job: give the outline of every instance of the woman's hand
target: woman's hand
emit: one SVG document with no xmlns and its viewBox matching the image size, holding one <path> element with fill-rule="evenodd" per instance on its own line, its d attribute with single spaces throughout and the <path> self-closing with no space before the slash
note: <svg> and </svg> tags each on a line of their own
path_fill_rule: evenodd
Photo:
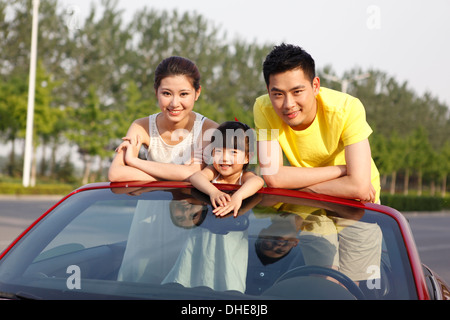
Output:
<svg viewBox="0 0 450 320">
<path fill-rule="evenodd" d="M 122 139 L 123 141 L 115 150 L 116 153 L 122 153 L 120 152 L 125 151 L 130 142 L 131 138 L 129 137 L 123 137 Z"/>
<path fill-rule="evenodd" d="M 119 147 L 120 147 L 125 150 L 126 148 L 124 160 L 125 158 L 125 164 L 131 166 L 133 165 L 133 161 L 138 158 L 139 152 L 142 144 L 140 136 L 139 135 L 135 137 L 137 138 L 131 138 L 125 137 L 124 139 L 123 137 L 124 141 Z"/>
</svg>

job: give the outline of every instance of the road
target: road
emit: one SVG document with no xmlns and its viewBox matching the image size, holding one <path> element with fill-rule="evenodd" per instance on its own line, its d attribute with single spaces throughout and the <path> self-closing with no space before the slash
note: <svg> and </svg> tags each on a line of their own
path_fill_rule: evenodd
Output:
<svg viewBox="0 0 450 320">
<path fill-rule="evenodd" d="M 34 221 L 55 204 L 55 203 L 63 197 L 53 196 L 49 197 L 29 196 L 12 197 L 8 196 L 0 196 L 0 252 L 2 251 Z"/>
<path fill-rule="evenodd" d="M 419 213 L 413 214 L 409 213 L 405 215 L 409 221 L 422 262 L 435 271 L 450 285 L 450 212 L 442 212 L 438 213 L 431 213 L 427 214 Z"/>
<path fill-rule="evenodd" d="M 444 212 L 440 213 L 406 213 L 405 215 L 410 223 L 411 228 L 414 235 L 417 247 L 423 263 L 427 265 L 436 272 L 450 285 L 450 212 Z M 62 197 L 52 197 L 48 198 L 34 197 L 19 197 L 15 198 L 0 196 L 0 252 L 36 219 L 43 213 L 54 205 Z"/>
</svg>

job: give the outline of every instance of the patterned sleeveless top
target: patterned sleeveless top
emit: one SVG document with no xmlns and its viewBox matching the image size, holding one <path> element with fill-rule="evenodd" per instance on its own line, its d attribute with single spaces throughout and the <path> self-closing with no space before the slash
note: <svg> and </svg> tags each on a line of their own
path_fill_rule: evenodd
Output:
<svg viewBox="0 0 450 320">
<path fill-rule="evenodd" d="M 242 185 L 242 180 L 241 182 L 243 173 L 242 171 L 241 173 L 238 180 L 236 184 L 241 185 Z M 213 183 L 217 183 L 221 184 L 218 182 L 217 181 L 221 175 L 219 174 L 210 182 Z"/>
</svg>

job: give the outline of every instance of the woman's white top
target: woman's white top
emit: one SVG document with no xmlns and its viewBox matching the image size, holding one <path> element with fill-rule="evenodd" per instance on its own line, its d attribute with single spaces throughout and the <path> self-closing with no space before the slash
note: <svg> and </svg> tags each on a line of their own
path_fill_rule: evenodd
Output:
<svg viewBox="0 0 450 320">
<path fill-rule="evenodd" d="M 202 128 L 203 124 L 206 119 L 203 115 L 194 112 L 196 116 L 193 127 L 189 132 L 182 129 L 178 130 L 173 133 L 173 139 L 177 140 L 180 135 L 185 137 L 182 141 L 175 145 L 170 145 L 165 142 L 160 135 L 156 122 L 156 118 L 160 113 L 149 115 L 149 131 L 150 141 L 147 156 L 147 160 L 165 163 L 185 164 L 190 162 L 194 155 L 200 155 L 201 160 L 202 144 Z"/>
</svg>

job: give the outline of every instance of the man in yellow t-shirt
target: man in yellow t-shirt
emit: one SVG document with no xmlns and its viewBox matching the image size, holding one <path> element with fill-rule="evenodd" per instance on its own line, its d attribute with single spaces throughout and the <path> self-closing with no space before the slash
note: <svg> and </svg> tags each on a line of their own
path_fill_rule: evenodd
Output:
<svg viewBox="0 0 450 320">
<path fill-rule="evenodd" d="M 306 188 L 314 192 L 347 198 L 373 202 L 379 202 L 380 183 L 378 171 L 372 159 L 368 138 L 372 131 L 366 120 L 364 107 L 359 100 L 347 94 L 320 87 L 320 80 L 315 74 L 315 63 L 311 56 L 299 46 L 282 44 L 273 48 L 264 62 L 263 71 L 268 93 L 256 99 L 254 107 L 254 118 L 258 140 L 258 154 L 262 174 L 268 186 L 296 189 Z M 283 166 L 283 152 L 291 165 Z"/>
</svg>

